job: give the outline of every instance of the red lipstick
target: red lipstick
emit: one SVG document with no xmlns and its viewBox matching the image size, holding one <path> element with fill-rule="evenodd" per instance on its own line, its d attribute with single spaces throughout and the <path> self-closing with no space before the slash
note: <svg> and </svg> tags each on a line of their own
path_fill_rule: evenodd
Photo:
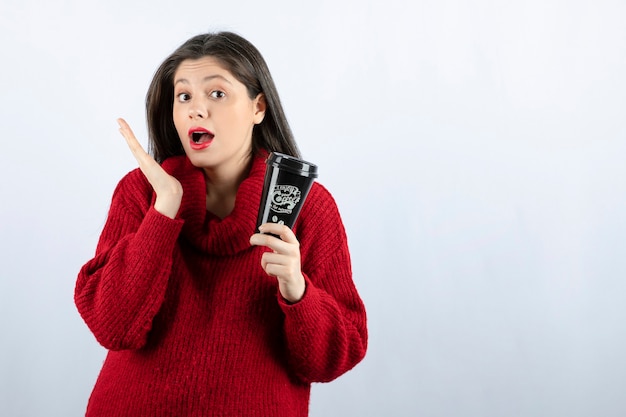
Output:
<svg viewBox="0 0 626 417">
<path fill-rule="evenodd" d="M 208 148 L 211 144 L 214 138 L 214 134 L 208 130 L 202 127 L 193 127 L 189 129 L 188 134 L 190 146 L 193 150 L 200 150 Z"/>
</svg>

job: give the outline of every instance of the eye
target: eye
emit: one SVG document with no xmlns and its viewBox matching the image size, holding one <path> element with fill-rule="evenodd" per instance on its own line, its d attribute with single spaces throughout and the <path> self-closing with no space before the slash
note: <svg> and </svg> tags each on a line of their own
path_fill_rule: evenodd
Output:
<svg viewBox="0 0 626 417">
<path fill-rule="evenodd" d="M 217 90 L 213 90 L 210 94 L 211 97 L 216 99 L 220 99 L 225 97 L 225 93 L 223 91 Z"/>
<path fill-rule="evenodd" d="M 191 97 L 188 93 L 179 93 L 177 96 L 178 101 L 182 103 L 189 101 Z"/>
</svg>

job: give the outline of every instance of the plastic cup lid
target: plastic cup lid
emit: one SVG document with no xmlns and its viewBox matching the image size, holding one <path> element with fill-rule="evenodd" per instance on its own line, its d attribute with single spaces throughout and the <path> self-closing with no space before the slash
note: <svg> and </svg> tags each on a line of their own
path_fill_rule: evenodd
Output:
<svg viewBox="0 0 626 417">
<path fill-rule="evenodd" d="M 273 165 L 294 173 L 304 176 L 316 178 L 318 176 L 317 171 L 317 166 L 311 163 L 292 156 L 276 152 L 272 152 L 268 157 L 266 163 L 269 165 Z"/>
</svg>

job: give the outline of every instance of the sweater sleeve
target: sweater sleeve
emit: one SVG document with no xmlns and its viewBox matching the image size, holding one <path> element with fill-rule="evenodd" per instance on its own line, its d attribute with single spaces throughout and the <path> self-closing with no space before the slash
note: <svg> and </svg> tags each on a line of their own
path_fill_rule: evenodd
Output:
<svg viewBox="0 0 626 417">
<path fill-rule="evenodd" d="M 80 314 L 100 344 L 109 350 L 137 349 L 145 345 L 153 320 L 163 302 L 171 269 L 174 247 L 182 226 L 183 220 L 174 220 L 160 214 L 151 205 L 152 191 L 139 171 L 133 171 L 121 181 L 114 193 L 108 217 L 100 237 L 94 258 L 87 262 L 80 270 L 75 289 L 75 303 Z"/>
<path fill-rule="evenodd" d="M 297 227 L 301 245 L 302 267 L 307 286 L 304 297 L 298 303 L 289 304 L 279 297 L 281 307 L 285 314 L 285 332 L 290 363 L 297 376 L 306 383 L 331 381 L 348 371 L 363 359 L 367 348 L 367 332 L 365 308 L 352 280 L 351 262 L 344 228 L 335 203 L 329 193 L 319 185 L 310 197 L 312 200 Z"/>
</svg>

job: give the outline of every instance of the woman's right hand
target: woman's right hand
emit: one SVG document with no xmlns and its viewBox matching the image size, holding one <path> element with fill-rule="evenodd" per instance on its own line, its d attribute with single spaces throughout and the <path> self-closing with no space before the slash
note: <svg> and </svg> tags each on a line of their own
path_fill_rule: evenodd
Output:
<svg viewBox="0 0 626 417">
<path fill-rule="evenodd" d="M 145 151 L 124 119 L 119 118 L 118 121 L 121 133 L 124 137 L 131 151 L 138 162 L 139 167 L 154 190 L 156 194 L 156 199 L 154 207 L 158 212 L 168 217 L 174 219 L 178 211 L 182 200 L 183 190 L 182 186 L 176 178 L 170 175 L 156 162 L 154 158 Z"/>
</svg>

